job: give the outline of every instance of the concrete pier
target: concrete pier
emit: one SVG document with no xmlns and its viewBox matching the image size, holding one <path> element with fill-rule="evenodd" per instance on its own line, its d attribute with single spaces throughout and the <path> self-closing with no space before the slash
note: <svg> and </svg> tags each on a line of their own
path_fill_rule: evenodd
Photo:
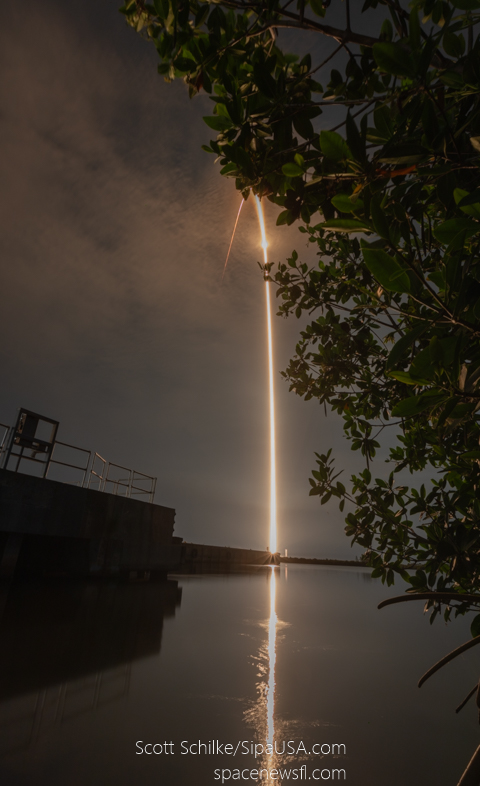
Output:
<svg viewBox="0 0 480 786">
<path fill-rule="evenodd" d="M 14 472 L 3 469 L 0 473 L 0 569 L 6 579 L 16 571 L 30 573 L 62 575 L 112 575 L 136 573 L 140 577 L 143 572 L 165 573 L 179 564 L 181 553 L 180 543 L 173 540 L 175 510 L 170 508 L 116 495 Z"/>
<path fill-rule="evenodd" d="M 233 572 L 240 567 L 248 567 L 276 565 L 280 564 L 279 554 L 275 554 L 265 551 L 187 543 L 182 543 L 181 562 L 182 569 L 187 573 L 204 572 Z"/>
<path fill-rule="evenodd" d="M 173 536 L 175 515 L 174 509 L 117 495 L 12 471 L 0 468 L 0 581 L 9 583 L 14 575 L 69 577 L 116 576 L 133 580 L 147 580 L 175 572 L 231 572 L 254 566 L 279 565 L 279 555 L 263 551 L 187 543 Z"/>
</svg>

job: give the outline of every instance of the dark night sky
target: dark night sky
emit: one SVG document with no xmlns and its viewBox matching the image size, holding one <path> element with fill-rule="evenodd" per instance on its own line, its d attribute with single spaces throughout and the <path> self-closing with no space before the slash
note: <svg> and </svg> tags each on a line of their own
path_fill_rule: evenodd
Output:
<svg viewBox="0 0 480 786">
<path fill-rule="evenodd" d="M 156 501 L 177 509 L 176 534 L 193 541 L 264 548 L 268 539 L 268 414 L 264 288 L 257 262 L 261 257 L 257 222 L 252 203 L 245 205 L 223 286 L 222 270 L 239 202 L 233 183 L 221 178 L 212 158 L 199 149 L 212 135 L 201 118 L 212 110 L 205 95 L 190 102 L 183 82 L 168 85 L 157 75 L 155 50 L 125 25 L 115 0 L 71 0 L 67 3 L 29 1 L 4 7 L 1 35 L 1 199 L 2 320 L 0 421 L 11 423 L 20 404 L 60 420 L 59 439 L 96 450 L 112 461 L 158 476 Z M 279 512 L 279 547 L 295 554 L 339 557 L 352 555 L 338 510 L 308 497 L 308 477 L 315 453 L 333 445 L 340 462 L 353 469 L 338 423 L 314 402 L 305 403 L 290 393 L 277 373 L 277 403 Z M 272 261 L 284 259 L 294 246 L 307 259 L 304 239 L 295 228 L 275 228 L 275 211 L 267 203 L 267 227 Z M 276 318 L 274 326 L 278 373 L 292 354 L 300 324 Z"/>
</svg>

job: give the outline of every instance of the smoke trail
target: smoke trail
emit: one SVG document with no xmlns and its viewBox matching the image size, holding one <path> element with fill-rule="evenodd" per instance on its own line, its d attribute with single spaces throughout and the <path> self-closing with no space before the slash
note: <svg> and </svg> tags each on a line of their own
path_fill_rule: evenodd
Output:
<svg viewBox="0 0 480 786">
<path fill-rule="evenodd" d="M 245 199 L 243 198 L 240 204 L 235 223 L 231 239 L 226 258 L 222 276 L 222 283 L 224 277 L 227 265 L 231 250 L 236 230 L 240 215 Z"/>
</svg>

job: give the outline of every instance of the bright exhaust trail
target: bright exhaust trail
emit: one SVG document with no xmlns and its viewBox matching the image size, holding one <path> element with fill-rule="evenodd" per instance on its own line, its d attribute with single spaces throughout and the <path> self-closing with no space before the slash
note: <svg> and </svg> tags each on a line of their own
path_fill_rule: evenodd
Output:
<svg viewBox="0 0 480 786">
<path fill-rule="evenodd" d="M 266 297 L 267 319 L 268 353 L 269 381 L 270 430 L 270 543 L 269 548 L 273 555 L 277 550 L 277 512 L 276 489 L 276 458 L 275 435 L 275 411 L 274 390 L 272 325 L 269 282 L 265 281 Z M 264 263 L 266 266 L 268 261 L 267 254 L 267 249 L 268 245 L 266 237 L 265 225 L 262 206 L 259 197 L 255 196 L 256 205 L 260 226 L 264 256 Z"/>
</svg>

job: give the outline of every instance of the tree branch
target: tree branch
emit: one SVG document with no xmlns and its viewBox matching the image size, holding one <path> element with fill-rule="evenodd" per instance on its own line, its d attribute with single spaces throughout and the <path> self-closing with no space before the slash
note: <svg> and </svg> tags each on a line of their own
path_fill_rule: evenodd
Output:
<svg viewBox="0 0 480 786">
<path fill-rule="evenodd" d="M 302 16 L 285 10 L 287 6 L 283 9 L 278 9 L 279 18 L 265 21 L 265 29 L 271 27 L 301 29 L 317 31 L 336 40 L 340 43 L 354 43 L 365 46 L 370 47 L 379 42 L 378 38 L 368 36 L 346 29 L 345 30 L 320 23 Z M 223 0 L 223 5 L 230 8 L 240 10 L 252 10 L 259 16 L 266 8 L 256 3 L 239 3 L 234 0 Z M 280 21 L 282 16 L 292 21 L 289 23 Z"/>
</svg>

